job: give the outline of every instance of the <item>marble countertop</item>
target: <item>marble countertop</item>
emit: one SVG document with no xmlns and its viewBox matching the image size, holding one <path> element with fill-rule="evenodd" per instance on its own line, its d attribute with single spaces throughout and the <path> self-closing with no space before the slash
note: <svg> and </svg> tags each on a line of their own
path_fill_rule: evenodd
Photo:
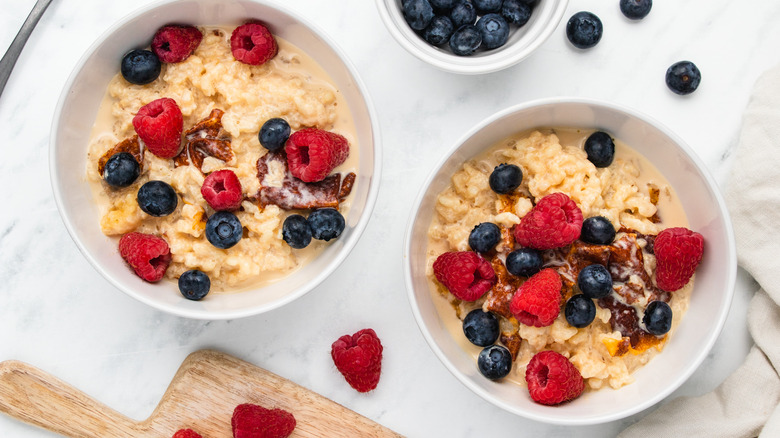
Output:
<svg viewBox="0 0 780 438">
<path fill-rule="evenodd" d="M 119 292 L 94 270 L 80 254 L 60 220 L 49 184 L 48 163 L 49 131 L 57 99 L 72 68 L 89 45 L 114 22 L 150 0 L 55 0 L 31 37 L 0 100 L 0 184 L 3 202 L 0 217 L 0 281 L 3 298 L 0 312 L 0 360 L 19 359 L 51 373 L 133 419 L 150 415 L 184 357 L 198 348 L 216 348 L 256 364 L 315 391 L 405 435 L 415 437 L 476 437 L 486 433 L 558 437 L 577 436 L 610 437 L 647 414 L 649 410 L 617 422 L 585 427 L 550 426 L 506 413 L 470 392 L 449 373 L 426 344 L 414 320 L 406 296 L 401 261 L 402 241 L 411 202 L 437 158 L 475 124 L 498 110 L 527 100 L 558 95 L 601 98 L 640 110 L 676 131 L 697 153 L 722 187 L 727 184 L 733 149 L 737 144 L 742 114 L 755 78 L 779 61 L 780 3 L 761 0 L 699 0 L 657 1 L 649 17 L 634 23 L 619 15 L 618 0 L 570 0 L 564 20 L 579 10 L 589 10 L 600 16 L 606 28 L 601 43 L 589 51 L 577 51 L 568 44 L 562 23 L 536 53 L 517 66 L 483 76 L 461 76 L 439 71 L 410 55 L 395 42 L 382 24 L 373 0 L 288 0 L 285 6 L 317 22 L 349 56 L 369 89 L 378 113 L 384 144 L 383 180 L 372 219 L 355 249 L 335 273 L 312 292 L 279 310 L 240 320 L 209 322 L 185 319 L 161 313 Z M 712 390 L 743 361 L 751 343 L 746 324 L 746 305 L 755 287 L 749 276 L 740 271 L 734 303 L 722 334 L 700 369 L 671 397 L 700 394 Z M 332 365 L 328 350 L 336 337 L 372 326 L 380 335 L 386 351 L 379 388 L 362 395 L 348 387 Z M 694 61 L 703 73 L 702 85 L 694 95 L 680 98 L 664 86 L 665 68 L 682 58 Z M 34 4 L 34 0 L 0 0 L 0 54 L 5 50 Z M 52 436 L 32 427 L 0 415 L 0 435 L 8 437 Z"/>
</svg>

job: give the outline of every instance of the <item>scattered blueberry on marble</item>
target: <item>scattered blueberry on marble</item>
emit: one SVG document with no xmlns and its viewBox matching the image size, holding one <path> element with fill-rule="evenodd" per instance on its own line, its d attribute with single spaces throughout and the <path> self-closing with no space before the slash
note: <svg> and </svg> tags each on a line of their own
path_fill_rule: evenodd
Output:
<svg viewBox="0 0 780 438">
<path fill-rule="evenodd" d="M 422 34 L 424 40 L 430 44 L 436 46 L 438 46 L 448 42 L 454 31 L 454 26 L 450 18 L 446 16 L 436 15 L 432 20 L 428 27 L 425 28 Z"/>
<path fill-rule="evenodd" d="M 309 245 L 312 239 L 312 231 L 308 221 L 304 216 L 297 214 L 293 214 L 288 216 L 283 223 L 282 232 L 283 240 L 291 247 L 297 249 L 302 249 Z"/>
<path fill-rule="evenodd" d="M 162 181 L 154 180 L 147 182 L 141 186 L 137 193 L 137 201 L 140 208 L 149 215 L 158 217 L 167 216 L 175 210 L 178 203 L 178 198 L 174 189 L 168 184 Z"/>
<path fill-rule="evenodd" d="M 428 0 L 404 0 L 402 5 L 404 18 L 411 28 L 418 31 L 425 29 L 430 23 L 434 16 L 434 12 L 433 8 Z"/>
<path fill-rule="evenodd" d="M 609 166 L 614 159 L 615 149 L 614 141 L 608 133 L 601 131 L 597 131 L 590 135 L 586 140 L 584 145 L 584 149 L 587 155 L 587 159 L 593 163 L 596 167 L 601 168 Z"/>
<path fill-rule="evenodd" d="M 503 46 L 507 42 L 509 35 L 509 26 L 505 19 L 500 14 L 494 13 L 488 13 L 490 14 L 483 15 L 477 22 L 476 26 L 482 37 L 482 46 L 486 49 L 494 49 Z"/>
<path fill-rule="evenodd" d="M 493 380 L 498 380 L 508 375 L 511 370 L 512 362 L 511 354 L 508 349 L 502 346 L 494 344 L 483 349 L 478 356 L 478 368 L 482 375 L 487 378 Z"/>
<path fill-rule="evenodd" d="M 587 243 L 601 245 L 607 245 L 612 243 L 616 235 L 616 231 L 612 223 L 606 218 L 602 216 L 595 216 L 584 219 L 581 231 L 580 240 Z"/>
<path fill-rule="evenodd" d="M 161 71 L 161 63 L 158 57 L 152 52 L 148 50 L 132 50 L 125 55 L 121 62 L 120 71 L 125 80 L 136 85 L 144 85 L 153 82 L 159 75 Z"/>
<path fill-rule="evenodd" d="M 493 249 L 501 241 L 501 233 L 500 229 L 496 224 L 488 222 L 483 222 L 474 227 L 471 232 L 468 239 L 468 243 L 471 249 L 479 253 L 485 253 Z"/>
<path fill-rule="evenodd" d="M 644 312 L 644 316 L 642 320 L 648 333 L 658 336 L 665 334 L 670 330 L 672 322 L 673 313 L 669 305 L 662 301 L 651 301 L 648 305 Z"/>
<path fill-rule="evenodd" d="M 688 61 L 681 61 L 674 64 L 667 69 L 666 76 L 666 84 L 674 93 L 681 95 L 687 95 L 694 92 L 699 86 L 701 79 L 701 74 L 695 63 Z"/>
<path fill-rule="evenodd" d="M 130 185 L 137 179 L 140 174 L 140 166 L 137 160 L 130 153 L 124 152 L 120 152 L 111 156 L 107 161 L 104 167 L 103 173 L 103 177 L 106 182 L 113 187 L 120 188 L 126 187 Z"/>
<path fill-rule="evenodd" d="M 208 241 L 214 246 L 218 248 L 225 249 L 231 248 L 239 242 L 243 236 L 243 227 L 239 219 L 232 213 L 228 211 L 218 211 L 208 218 L 206 226 L 206 236 Z"/>
<path fill-rule="evenodd" d="M 525 277 L 530 277 L 541 270 L 543 263 L 542 255 L 540 251 L 532 248 L 520 248 L 509 253 L 506 257 L 505 264 L 508 272 L 514 276 Z"/>
<path fill-rule="evenodd" d="M 503 163 L 496 166 L 489 177 L 489 186 L 495 193 L 502 194 L 507 194 L 515 190 L 522 182 L 523 175 L 520 167 L 512 164 Z"/>
<path fill-rule="evenodd" d="M 564 314 L 567 321 L 572 327 L 581 328 L 588 326 L 595 318 L 596 312 L 596 307 L 592 299 L 587 297 L 583 294 L 579 294 L 573 296 L 567 300 L 564 309 Z"/>
<path fill-rule="evenodd" d="M 610 273 L 603 265 L 597 264 L 592 264 L 583 268 L 578 275 L 577 280 L 577 285 L 586 297 L 596 299 L 605 297 L 612 292 L 613 281 Z"/>
<path fill-rule="evenodd" d="M 311 229 L 311 235 L 314 239 L 328 241 L 339 237 L 345 228 L 345 220 L 342 214 L 334 208 L 322 208 L 316 210 L 309 214 L 307 221 Z"/>
<path fill-rule="evenodd" d="M 566 26 L 566 33 L 569 40 L 575 47 L 582 49 L 590 48 L 596 45 L 601 39 L 603 32 L 603 26 L 601 20 L 593 13 L 586 11 L 582 11 L 573 15 L 569 20 Z"/>
<path fill-rule="evenodd" d="M 211 284 L 208 275 L 201 271 L 197 270 L 188 270 L 181 275 L 178 281 L 178 286 L 181 293 L 186 299 L 197 301 L 202 299 L 209 293 Z"/>
<path fill-rule="evenodd" d="M 472 54 L 480 47 L 482 40 L 481 34 L 474 25 L 465 25 L 456 30 L 451 37 L 449 45 L 453 53 L 459 56 L 467 56 Z"/>
<path fill-rule="evenodd" d="M 466 337 L 472 344 L 483 347 L 486 347 L 495 343 L 499 336 L 499 322 L 497 317 L 491 312 L 485 312 L 481 309 L 474 309 L 466 315 L 463 321 L 463 330 Z"/>
<path fill-rule="evenodd" d="M 258 137 L 260 144 L 269 151 L 275 151 L 280 149 L 284 146 L 290 135 L 291 129 L 287 121 L 280 118 L 273 118 L 266 121 L 262 126 L 259 132 Z"/>
<path fill-rule="evenodd" d="M 652 0 L 620 0 L 620 8 L 623 15 L 632 20 L 640 20 L 648 15 L 652 7 Z"/>
</svg>

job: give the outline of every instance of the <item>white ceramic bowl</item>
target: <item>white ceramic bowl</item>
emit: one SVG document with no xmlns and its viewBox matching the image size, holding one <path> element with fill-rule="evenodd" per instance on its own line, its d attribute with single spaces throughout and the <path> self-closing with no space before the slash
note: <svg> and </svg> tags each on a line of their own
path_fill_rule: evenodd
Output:
<svg viewBox="0 0 780 438">
<path fill-rule="evenodd" d="M 520 28 L 513 26 L 509 39 L 504 46 L 487 51 L 479 50 L 471 56 L 459 56 L 450 52 L 446 44 L 440 47 L 430 45 L 408 25 L 404 18 L 401 6 L 402 0 L 375 0 L 383 22 L 391 34 L 402 47 L 418 58 L 442 70 L 462 74 L 480 74 L 494 72 L 514 65 L 528 56 L 542 44 L 556 29 L 566 9 L 568 0 L 541 0 L 535 8 L 529 21 Z"/>
<path fill-rule="evenodd" d="M 378 192 L 381 154 L 379 128 L 375 112 L 365 88 L 356 71 L 341 50 L 317 27 L 295 14 L 265 1 L 231 0 L 183 0 L 156 3 L 132 13 L 113 26 L 94 43 L 78 63 L 65 86 L 56 109 L 51 137 L 50 166 L 53 190 L 58 207 L 67 229 L 83 254 L 97 270 L 117 288 L 137 299 L 158 309 L 177 315 L 201 319 L 232 319 L 261 313 L 283 305 L 301 296 L 315 287 L 337 268 L 354 246 L 367 223 Z M 346 228 L 340 238 L 332 242 L 315 260 L 283 279 L 264 288 L 229 294 L 212 294 L 203 301 L 189 301 L 179 294 L 174 283 L 161 285 L 146 283 L 133 274 L 117 253 L 117 240 L 102 235 L 99 225 L 99 214 L 85 176 L 87 147 L 92 126 L 109 81 L 118 71 L 122 56 L 131 49 L 148 45 L 154 32 L 163 25 L 171 23 L 237 25 L 253 18 L 263 20 L 273 33 L 294 44 L 315 59 L 325 70 L 346 99 L 355 122 L 359 152 L 359 162 L 351 207 L 346 218 Z"/>
<path fill-rule="evenodd" d="M 467 133 L 441 161 L 426 181 L 415 204 L 408 226 L 405 244 L 405 270 L 408 294 L 417 323 L 430 346 L 447 368 L 464 384 L 478 395 L 505 410 L 538 421 L 567 425 L 593 424 L 616 420 L 638 412 L 658 402 L 680 386 L 703 361 L 721 331 L 733 296 L 737 264 L 733 233 L 727 210 L 715 182 L 698 158 L 682 140 L 660 124 L 637 112 L 608 103 L 590 100 L 561 98 L 537 101 L 512 107 L 489 118 Z M 703 260 L 698 269 L 689 309 L 665 349 L 634 374 L 635 382 L 615 391 L 609 388 L 587 392 L 572 402 L 552 407 L 536 404 L 530 398 L 526 389 L 510 383 L 496 383 L 481 376 L 473 358 L 459 346 L 444 325 L 435 308 L 425 275 L 427 231 L 433 216 L 436 197 L 449 183 L 451 177 L 461 164 L 486 148 L 514 134 L 534 127 L 571 127 L 603 129 L 641 153 L 661 171 L 675 189 L 684 207 L 691 228 L 703 234 L 706 244 Z"/>
</svg>

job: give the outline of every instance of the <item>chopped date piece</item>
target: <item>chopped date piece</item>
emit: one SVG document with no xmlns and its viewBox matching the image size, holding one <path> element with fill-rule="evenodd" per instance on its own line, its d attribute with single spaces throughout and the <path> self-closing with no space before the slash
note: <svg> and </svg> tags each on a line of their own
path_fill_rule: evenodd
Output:
<svg viewBox="0 0 780 438">
<path fill-rule="evenodd" d="M 493 287 L 487 293 L 483 309 L 492 312 L 505 318 L 509 318 L 513 316 L 510 310 L 510 304 L 512 297 L 519 286 L 522 282 L 519 278 L 512 276 L 508 273 L 504 265 L 498 255 L 489 260 L 496 276 L 497 280 Z"/>
<path fill-rule="evenodd" d="M 638 323 L 639 319 L 635 308 L 629 305 L 621 303 L 612 296 L 608 296 L 597 301 L 600 307 L 609 309 L 611 313 L 610 324 L 613 329 L 620 332 L 624 338 L 629 338 L 629 343 L 631 348 L 640 352 L 657 345 L 664 341 L 664 337 L 655 336 L 641 329 Z M 621 347 L 617 352 L 625 354 L 628 350 Z"/>
<path fill-rule="evenodd" d="M 123 140 L 108 151 L 98 160 L 98 171 L 100 175 L 103 175 L 106 163 L 114 155 L 121 152 L 126 152 L 131 154 L 139 164 L 141 171 L 143 170 L 143 152 L 137 135 Z"/>
<path fill-rule="evenodd" d="M 506 333 L 502 332 L 499 337 L 499 341 L 508 349 L 511 355 L 513 363 L 517 358 L 517 356 L 522 343 L 522 339 L 517 332 L 511 333 Z"/>
<path fill-rule="evenodd" d="M 201 170 L 206 156 L 211 156 L 220 160 L 227 162 L 233 159 L 234 155 L 231 148 L 231 140 L 229 135 L 223 128 L 221 119 L 224 114 L 224 111 L 214 108 L 207 118 L 199 122 L 184 133 L 185 137 L 185 146 L 180 154 L 174 157 L 174 163 L 176 167 L 187 165 L 193 165 Z"/>
</svg>

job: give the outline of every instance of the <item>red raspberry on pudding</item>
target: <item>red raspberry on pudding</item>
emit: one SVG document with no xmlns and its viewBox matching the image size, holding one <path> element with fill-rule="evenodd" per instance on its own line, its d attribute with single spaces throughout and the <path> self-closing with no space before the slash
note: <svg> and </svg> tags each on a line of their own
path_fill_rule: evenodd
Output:
<svg viewBox="0 0 780 438">
<path fill-rule="evenodd" d="M 119 242 L 119 251 L 121 256 L 133 269 L 136 274 L 145 281 L 152 282 L 156 282 L 162 279 L 171 261 L 172 257 L 168 244 L 164 239 L 153 235 L 135 232 L 131 232 L 122 236 Z"/>
<path fill-rule="evenodd" d="M 201 188 L 201 194 L 208 204 L 216 211 L 230 211 L 237 210 L 240 206 L 243 199 L 243 195 L 241 183 L 233 171 L 226 169 L 213 172 L 206 177 Z"/>
<path fill-rule="evenodd" d="M 285 147 L 290 173 L 297 178 L 305 182 L 319 182 L 329 175 L 333 169 L 344 162 L 349 155 L 349 144 L 345 137 L 338 134 L 315 128 L 306 128 L 293 133 L 288 140 Z"/>
<path fill-rule="evenodd" d="M 160 98 L 141 107 L 133 119 L 132 123 L 137 134 L 149 151 L 160 158 L 171 158 L 179 154 L 181 147 L 181 138 L 183 127 L 183 118 L 180 108 L 172 98 Z"/>
<path fill-rule="evenodd" d="M 237 406 L 234 410 L 231 422 L 232 430 L 234 438 L 286 438 L 292 433 L 296 426 L 296 421 L 293 414 L 282 409 L 267 409 L 261 406 L 253 404 L 245 403 Z"/>
<path fill-rule="evenodd" d="M 186 60 L 198 47 L 203 37 L 201 32 L 194 26 L 169 25 L 161 28 L 154 35 L 151 45 L 152 50 L 163 63 L 177 63 Z"/>
<path fill-rule="evenodd" d="M 436 279 L 441 283 L 455 296 L 464 301 L 476 301 L 490 289 L 496 281 L 496 275 L 490 263 L 474 252 L 449 252 L 441 254 L 433 264 L 433 269 Z"/>
<path fill-rule="evenodd" d="M 173 438 L 202 438 L 202 436 L 196 432 L 190 429 L 181 429 L 176 432 L 172 437 Z"/>
<path fill-rule="evenodd" d="M 542 351 L 533 356 L 526 368 L 525 378 L 531 398 L 538 403 L 546 405 L 556 405 L 577 398 L 584 390 L 584 380 L 579 371 L 565 356 L 553 351 Z"/>
<path fill-rule="evenodd" d="M 378 337 L 373 329 L 363 329 L 352 335 L 344 335 L 332 344 L 331 356 L 336 367 L 350 385 L 359 392 L 367 392 L 375 389 L 380 378 L 383 347 Z"/>
<path fill-rule="evenodd" d="M 261 65 L 273 58 L 278 53 L 278 46 L 275 39 L 266 26 L 256 22 L 252 22 L 237 27 L 233 32 L 230 39 L 231 50 L 235 59 L 243 63 L 251 65 Z"/>
<path fill-rule="evenodd" d="M 662 230 L 655 239 L 654 248 L 656 259 L 656 283 L 658 287 L 666 291 L 671 292 L 679 289 L 686 285 L 694 273 L 702 258 L 704 245 L 703 235 L 683 227 L 676 227 Z"/>
<path fill-rule="evenodd" d="M 546 268 L 533 275 L 519 287 L 512 298 L 509 309 L 518 321 L 526 325 L 537 327 L 545 327 L 551 325 L 559 315 L 560 309 L 562 282 L 559 275 L 554 269 Z"/>
<path fill-rule="evenodd" d="M 563 247 L 575 241 L 580 236 L 583 220 L 582 212 L 573 200 L 563 193 L 553 193 L 542 198 L 529 213 L 524 216 L 519 224 L 514 227 L 513 232 L 516 242 L 523 246 L 543 250 Z"/>
</svg>

